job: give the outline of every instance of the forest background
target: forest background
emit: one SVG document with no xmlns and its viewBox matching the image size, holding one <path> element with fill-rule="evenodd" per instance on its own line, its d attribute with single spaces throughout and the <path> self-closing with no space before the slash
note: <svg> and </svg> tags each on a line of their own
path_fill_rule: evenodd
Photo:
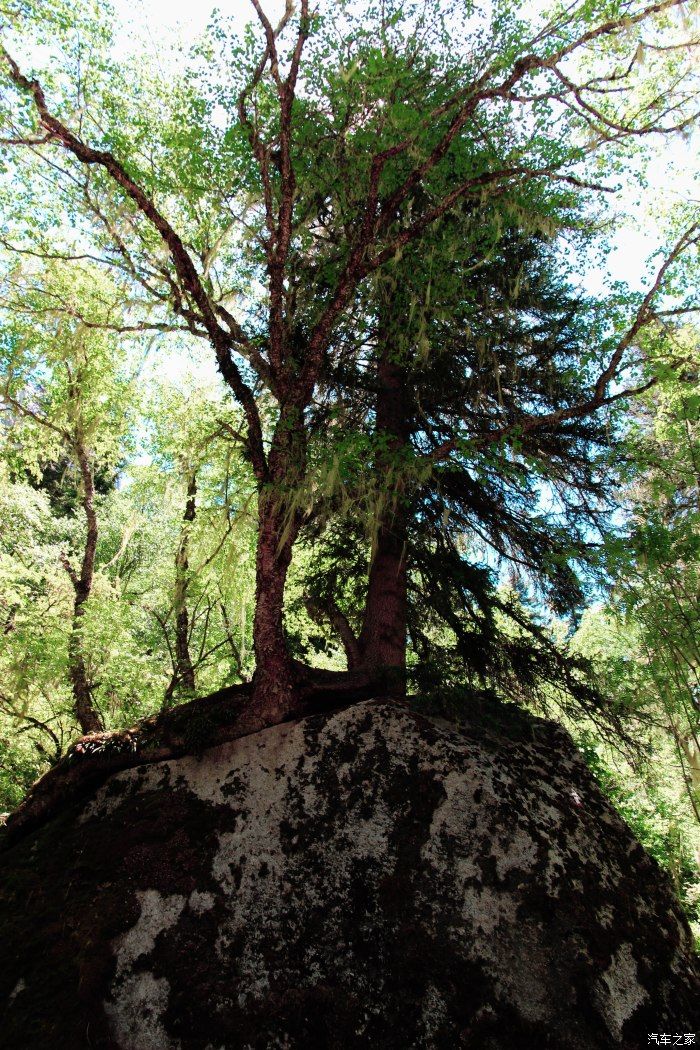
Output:
<svg viewBox="0 0 700 1050">
<path fill-rule="evenodd" d="M 163 10 L 145 7 L 131 34 L 123 7 L 22 2 L 1 7 L 5 36 L 0 245 L 0 807 L 9 811 L 83 733 L 112 729 L 254 675 L 265 624 L 254 634 L 261 593 L 261 504 L 279 517 L 271 564 L 288 544 L 289 572 L 282 580 L 285 646 L 296 667 L 398 669 L 426 706 L 458 715 L 512 701 L 564 722 L 609 797 L 671 878 L 700 936 L 700 386 L 698 334 L 697 20 L 690 4 L 591 3 L 523 9 L 514 4 L 335 3 L 267 11 L 240 5 L 170 40 Z M 366 245 L 349 305 L 327 338 L 310 394 L 294 416 L 274 370 L 276 309 L 295 373 L 348 272 L 379 154 L 376 244 Z M 111 156 L 179 230 L 205 298 L 187 285 L 170 244 L 123 181 L 114 190 Z M 287 203 L 293 219 L 279 286 L 268 254 Z M 475 100 L 481 104 L 428 169 L 445 119 Z M 289 457 L 262 485 L 251 430 L 256 425 L 264 460 L 278 447 Z M 372 617 L 378 610 L 401 629 L 372 654 Z M 287 112 L 284 92 L 301 36 L 307 55 Z M 233 342 L 222 350 L 202 320 L 207 300 Z M 373 614 L 370 598 L 383 564 L 393 566 Z M 382 200 L 394 208 L 382 229 Z"/>
</svg>

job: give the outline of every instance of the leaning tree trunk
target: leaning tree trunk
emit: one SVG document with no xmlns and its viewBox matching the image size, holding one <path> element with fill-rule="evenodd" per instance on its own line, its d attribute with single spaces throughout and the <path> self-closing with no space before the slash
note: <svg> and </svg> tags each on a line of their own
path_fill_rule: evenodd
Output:
<svg viewBox="0 0 700 1050">
<path fill-rule="evenodd" d="M 197 489 L 195 472 L 187 474 L 187 498 L 178 547 L 175 560 L 175 586 L 174 601 L 175 623 L 175 658 L 172 678 L 166 691 L 164 706 L 168 706 L 177 689 L 191 696 L 196 692 L 195 672 L 189 649 L 189 631 L 190 627 L 187 601 L 190 578 L 189 569 L 189 551 L 190 529 L 196 515 L 196 497 Z"/>
<path fill-rule="evenodd" d="M 377 679 L 385 690 L 398 695 L 405 693 L 406 668 L 407 594 L 406 552 L 408 525 L 408 509 L 399 475 L 395 489 L 388 493 L 380 516 L 377 538 L 369 571 L 368 589 L 361 632 L 358 640 L 359 658 L 358 666 Z M 387 472 L 390 477 L 400 470 L 400 454 L 408 446 L 410 431 L 404 367 L 393 358 L 389 339 L 382 339 L 377 371 L 376 421 L 377 434 L 386 436 L 386 452 L 379 453 L 377 467 L 380 472 Z"/>
<path fill-rule="evenodd" d="M 256 666 L 253 682 L 252 706 L 272 724 L 281 720 L 294 710 L 296 704 L 294 664 L 288 652 L 283 619 L 285 585 L 293 548 L 300 526 L 300 514 L 293 506 L 294 493 L 299 480 L 303 477 L 306 463 L 306 450 L 302 414 L 292 406 L 283 407 L 276 427 L 268 459 L 268 477 L 258 490 L 258 531 L 256 557 L 256 597 L 253 630 L 253 642 Z"/>
<path fill-rule="evenodd" d="M 358 640 L 347 617 L 334 601 L 319 601 L 309 597 L 306 601 L 306 611 L 310 618 L 319 625 L 323 625 L 328 621 L 339 638 L 344 649 L 348 671 L 356 671 L 361 665 L 361 654 Z"/>
<path fill-rule="evenodd" d="M 74 713 L 83 733 L 101 732 L 104 728 L 103 720 L 93 701 L 92 687 L 85 659 L 83 643 L 83 624 L 86 608 L 93 584 L 95 557 L 98 535 L 98 524 L 94 503 L 95 497 L 94 480 L 88 453 L 81 441 L 74 446 L 81 476 L 83 491 L 82 503 L 87 527 L 85 544 L 79 574 L 74 570 L 64 555 L 62 561 L 74 587 L 74 602 L 69 649 L 69 671 L 74 701 Z"/>
<path fill-rule="evenodd" d="M 685 777 L 692 805 L 697 817 L 700 821 L 700 745 L 697 734 L 693 732 L 682 734 L 677 732 L 676 736 L 686 763 Z M 697 850 L 697 858 L 700 863 L 700 850 Z"/>
</svg>

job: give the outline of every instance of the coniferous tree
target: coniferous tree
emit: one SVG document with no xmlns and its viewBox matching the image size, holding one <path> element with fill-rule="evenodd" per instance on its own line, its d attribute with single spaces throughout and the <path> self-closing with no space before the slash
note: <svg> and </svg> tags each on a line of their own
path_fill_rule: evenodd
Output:
<svg viewBox="0 0 700 1050">
<path fill-rule="evenodd" d="M 263 720 L 277 720 L 294 707 L 298 669 L 289 658 L 284 631 L 284 589 L 294 545 L 307 513 L 302 494 L 312 486 L 309 427 L 314 398 L 339 331 L 359 315 L 374 277 L 382 281 L 398 258 L 433 235 L 457 208 L 500 199 L 538 185 L 600 196 L 620 150 L 645 134 L 683 129 L 694 119 L 696 89 L 692 68 L 675 29 L 672 56 L 653 44 L 682 0 L 581 7 L 527 16 L 509 1 L 479 11 L 439 10 L 431 3 L 368 3 L 361 9 L 288 4 L 277 27 L 254 0 L 257 29 L 240 42 L 220 23 L 195 57 L 209 60 L 197 84 L 191 67 L 175 77 L 143 69 L 117 70 L 106 20 L 88 3 L 79 6 L 23 0 L 6 17 L 4 144 L 20 162 L 17 181 L 46 218 L 10 243 L 22 252 L 59 255 L 68 266 L 89 249 L 120 275 L 132 305 L 128 328 L 144 331 L 183 330 L 208 341 L 222 375 L 245 414 L 247 453 L 257 484 L 258 520 L 254 706 Z M 627 329 L 601 356 L 583 400 L 538 406 L 513 421 L 499 416 L 485 440 L 511 443 L 533 430 L 566 423 L 603 408 L 619 395 L 634 338 L 650 322 L 669 267 L 698 239 L 693 223 L 671 248 L 645 300 L 627 316 Z M 57 251 L 65 226 L 62 215 L 51 216 L 58 198 L 81 232 Z M 637 62 L 642 32 L 648 55 L 645 68 Z M 10 206 L 17 223 L 22 211 L 21 191 Z M 446 437 L 441 456 L 462 438 Z"/>
<path fill-rule="evenodd" d="M 315 571 L 306 584 L 310 607 L 340 632 L 352 669 L 387 675 L 400 690 L 405 680 L 407 640 L 425 669 L 439 656 L 444 675 L 455 656 L 466 679 L 483 684 L 507 681 L 511 691 L 527 694 L 545 682 L 563 682 L 588 704 L 593 698 L 515 597 L 507 598 L 498 584 L 498 570 L 507 566 L 557 614 L 575 612 L 584 597 L 579 576 L 596 549 L 594 539 L 616 483 L 607 452 L 616 439 L 614 419 L 591 415 L 517 431 L 517 422 L 579 404 L 585 394 L 608 315 L 574 289 L 555 238 L 511 227 L 500 230 L 484 265 L 484 244 L 478 245 L 472 259 L 408 252 L 393 268 L 390 280 L 374 283 L 375 298 L 366 304 L 373 325 L 357 340 L 355 373 L 347 375 L 348 347 L 336 372 L 330 371 L 325 405 L 326 461 L 333 463 L 355 455 L 347 434 L 350 426 L 370 468 L 351 477 L 341 468 L 324 517 L 320 507 L 308 530 L 324 552 L 324 572 Z M 362 579 L 366 555 L 369 561 L 368 586 L 348 588 L 344 581 Z M 516 440 L 500 441 L 499 434 L 510 427 Z M 343 404 L 343 426 L 331 425 Z"/>
</svg>

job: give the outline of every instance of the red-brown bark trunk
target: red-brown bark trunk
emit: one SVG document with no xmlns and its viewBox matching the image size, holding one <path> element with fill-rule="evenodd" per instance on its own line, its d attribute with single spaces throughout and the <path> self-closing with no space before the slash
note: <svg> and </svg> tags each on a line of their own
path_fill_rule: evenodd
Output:
<svg viewBox="0 0 700 1050">
<path fill-rule="evenodd" d="M 256 663 L 254 679 L 253 704 L 269 713 L 271 719 L 281 716 L 294 706 L 294 678 L 292 662 L 287 649 L 283 620 L 284 590 L 295 536 L 286 533 L 283 512 L 273 504 L 274 497 L 261 495 L 259 499 L 257 552 L 256 557 L 256 600 L 253 630 L 253 641 Z"/>
<path fill-rule="evenodd" d="M 395 486 L 387 495 L 385 507 L 380 519 L 376 544 L 369 572 L 368 588 L 362 627 L 359 640 L 360 666 L 381 681 L 382 687 L 395 694 L 405 694 L 406 664 L 407 586 L 406 554 L 408 514 L 400 474 L 400 456 L 410 441 L 404 368 L 392 355 L 392 349 L 388 340 L 383 340 L 377 369 L 376 434 L 386 436 L 386 451 L 378 455 L 377 470 L 388 470 L 388 476 L 397 478 Z"/>
<path fill-rule="evenodd" d="M 406 659 L 407 595 L 405 529 L 397 513 L 394 520 L 380 527 L 376 550 L 370 567 L 367 597 L 359 643 L 361 655 L 359 666 L 378 678 L 391 693 L 405 693 Z"/>
<path fill-rule="evenodd" d="M 256 600 L 253 630 L 253 638 L 256 666 L 253 682 L 252 705 L 272 724 L 282 719 L 295 708 L 295 678 L 294 665 L 288 651 L 283 622 L 285 585 L 293 548 L 300 526 L 300 514 L 291 507 L 296 486 L 303 476 L 306 460 L 305 436 L 302 413 L 291 406 L 282 409 L 275 431 L 268 459 L 269 483 L 261 487 L 258 497 L 258 530 L 256 560 Z"/>
</svg>

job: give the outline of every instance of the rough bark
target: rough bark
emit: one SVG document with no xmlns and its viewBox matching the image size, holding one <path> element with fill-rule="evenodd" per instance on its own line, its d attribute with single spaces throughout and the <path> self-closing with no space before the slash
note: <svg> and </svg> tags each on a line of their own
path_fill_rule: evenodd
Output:
<svg viewBox="0 0 700 1050">
<path fill-rule="evenodd" d="M 93 586 L 95 557 L 98 535 L 98 522 L 94 504 L 95 496 L 94 479 L 88 452 L 79 438 L 75 443 L 75 451 L 82 482 L 82 504 L 86 522 L 86 535 L 79 574 L 75 572 L 65 555 L 62 562 L 72 582 L 74 593 L 73 617 L 69 645 L 69 672 L 73 694 L 75 715 L 83 733 L 101 732 L 104 728 L 103 720 L 93 700 L 92 691 L 93 686 L 88 673 L 83 646 L 83 623 L 86 607 Z"/>
<path fill-rule="evenodd" d="M 274 724 L 294 710 L 296 677 L 295 666 L 288 652 L 284 628 L 284 591 L 293 548 L 301 523 L 301 513 L 295 506 L 296 487 L 304 476 L 306 465 L 306 436 L 299 398 L 291 397 L 281 410 L 275 429 L 268 458 L 268 475 L 266 484 L 258 487 L 258 531 L 256 555 L 256 599 L 253 629 L 253 639 L 256 667 L 253 682 L 252 705 L 262 715 Z"/>
<path fill-rule="evenodd" d="M 187 476 L 187 498 L 178 547 L 175 560 L 175 585 L 174 600 L 175 624 L 175 659 L 171 681 L 168 686 L 164 702 L 167 706 L 178 689 L 189 695 L 195 694 L 196 689 L 195 671 L 189 649 L 189 635 L 190 627 L 187 601 L 190 578 L 189 567 L 189 550 L 190 530 L 196 516 L 196 496 L 197 492 L 196 475 L 191 471 Z"/>
<path fill-rule="evenodd" d="M 369 571 L 368 590 L 359 642 L 360 657 L 358 666 L 375 675 L 389 691 L 398 695 L 405 693 L 406 659 L 407 583 L 406 555 L 408 516 L 404 493 L 400 481 L 395 489 L 387 493 L 385 507 L 380 518 L 376 543 Z M 386 440 L 385 448 L 378 455 L 377 471 L 396 477 L 398 461 L 409 442 L 409 426 L 405 368 L 396 358 L 389 338 L 381 335 L 377 369 L 376 434 Z"/>
<path fill-rule="evenodd" d="M 687 763 L 692 788 L 700 799 L 700 749 L 697 738 L 691 734 L 681 737 L 681 744 Z"/>
<path fill-rule="evenodd" d="M 241 649 L 235 640 L 225 601 L 220 601 L 219 606 L 228 642 L 232 657 L 238 677 L 243 681 L 243 662 Z"/>
<path fill-rule="evenodd" d="M 376 548 L 370 568 L 367 596 L 359 645 L 361 655 L 359 666 L 376 673 L 400 692 L 405 692 L 407 596 L 406 565 L 406 528 L 404 516 L 398 507 L 392 518 L 380 526 Z"/>
<path fill-rule="evenodd" d="M 698 741 L 698 736 L 694 733 L 689 733 L 685 735 L 679 734 L 677 738 L 685 761 L 685 768 L 684 773 L 692 805 L 698 820 L 700 820 L 700 745 Z M 700 847 L 696 851 L 696 860 L 700 868 Z"/>
<path fill-rule="evenodd" d="M 279 506 L 274 498 L 263 493 L 259 498 L 258 517 L 258 535 L 256 555 L 256 597 L 253 630 L 253 641 L 256 663 L 252 704 L 267 712 L 273 720 L 278 720 L 294 707 L 294 689 L 295 675 L 292 661 L 288 653 L 283 622 L 284 592 L 296 532 L 294 524 L 285 521 L 284 509 Z"/>
</svg>

